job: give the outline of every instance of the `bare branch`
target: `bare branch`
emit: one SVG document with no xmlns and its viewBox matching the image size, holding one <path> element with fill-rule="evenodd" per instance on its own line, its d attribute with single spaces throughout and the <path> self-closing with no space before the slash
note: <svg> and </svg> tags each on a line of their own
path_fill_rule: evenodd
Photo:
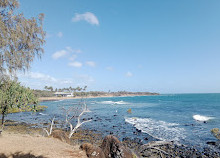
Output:
<svg viewBox="0 0 220 158">
<path fill-rule="evenodd" d="M 85 123 L 88 122 L 92 121 L 92 119 L 84 121 L 81 123 L 77 123 L 77 124 L 74 129 L 71 130 L 69 136 L 70 139 L 71 137 L 80 126 Z"/>
<path fill-rule="evenodd" d="M 43 128 L 43 129 L 47 134 L 49 137 L 50 135 L 47 129 Z"/>
<path fill-rule="evenodd" d="M 54 117 L 51 123 L 50 129 L 50 133 L 49 134 L 51 135 L 54 123 L 55 117 Z"/>
<path fill-rule="evenodd" d="M 49 137 L 52 133 L 52 131 L 54 123 L 55 117 L 54 117 L 51 122 L 49 133 L 47 129 L 43 128 L 44 132 L 45 130 L 46 132 Z"/>
<path fill-rule="evenodd" d="M 65 119 L 66 124 L 69 124 L 70 129 L 69 138 L 71 138 L 71 137 L 80 126 L 85 123 L 88 122 L 93 121 L 90 119 L 91 120 L 82 121 L 81 123 L 81 118 L 84 113 L 91 112 L 87 107 L 86 102 L 85 104 L 85 100 L 80 102 L 78 107 L 71 107 L 67 109 L 66 110 L 63 106 L 62 109 L 63 109 L 65 113 L 65 117 L 66 121 Z M 73 119 L 77 119 L 77 122 L 74 128 L 73 124 L 70 121 Z M 69 113 L 72 112 L 74 113 L 69 117 Z"/>
</svg>

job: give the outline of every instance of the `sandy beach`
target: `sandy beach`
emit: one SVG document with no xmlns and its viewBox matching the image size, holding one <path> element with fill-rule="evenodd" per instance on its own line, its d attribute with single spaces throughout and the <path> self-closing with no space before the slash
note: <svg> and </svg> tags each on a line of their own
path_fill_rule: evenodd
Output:
<svg viewBox="0 0 220 158">
<path fill-rule="evenodd" d="M 74 97 L 41 97 L 40 96 L 39 101 L 43 102 L 41 101 L 52 101 L 61 100 L 76 99 L 80 99 L 83 97 L 79 97 L 78 96 Z M 112 95 L 105 95 L 101 96 L 97 96 L 99 97 L 91 96 L 85 97 L 88 98 L 96 98 L 111 97 L 115 97 Z"/>
<path fill-rule="evenodd" d="M 40 102 L 47 101 L 52 101 L 61 100 L 76 99 L 80 99 L 83 97 L 77 96 L 75 97 L 40 97 L 39 100 Z M 160 94 L 145 95 L 137 95 L 129 94 L 118 96 L 117 96 L 110 94 L 105 94 L 107 95 L 92 96 L 88 96 L 85 98 L 102 98 L 117 97 L 122 97 L 137 96 L 147 96 L 158 95 Z"/>
<path fill-rule="evenodd" d="M 76 158 L 85 158 L 87 157 L 84 151 L 80 150 L 78 146 L 72 146 L 57 139 L 53 138 L 44 137 L 39 135 L 36 136 L 32 136 L 24 134 L 17 134 L 6 132 L 2 132 L 1 136 L 0 137 L 0 147 L 1 145 L 0 152 L 0 157 L 9 157 L 20 156 L 46 158 Z"/>
</svg>

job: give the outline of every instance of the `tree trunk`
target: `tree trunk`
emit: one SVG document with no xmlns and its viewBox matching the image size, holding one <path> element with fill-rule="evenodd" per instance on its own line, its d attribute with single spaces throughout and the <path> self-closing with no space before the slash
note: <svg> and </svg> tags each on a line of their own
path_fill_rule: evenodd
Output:
<svg viewBox="0 0 220 158">
<path fill-rule="evenodd" d="M 4 126 L 4 123 L 5 113 L 2 113 L 2 130 Z"/>
<path fill-rule="evenodd" d="M 5 105 L 2 110 L 2 129 L 3 131 L 4 125 L 5 117 L 7 108 Z"/>
</svg>

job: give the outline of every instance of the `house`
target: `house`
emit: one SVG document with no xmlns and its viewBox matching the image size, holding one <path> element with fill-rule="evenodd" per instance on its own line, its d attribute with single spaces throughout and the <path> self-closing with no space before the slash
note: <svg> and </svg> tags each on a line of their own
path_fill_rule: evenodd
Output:
<svg viewBox="0 0 220 158">
<path fill-rule="evenodd" d="M 54 93 L 56 97 L 74 97 L 73 93 L 69 92 L 56 92 Z"/>
</svg>

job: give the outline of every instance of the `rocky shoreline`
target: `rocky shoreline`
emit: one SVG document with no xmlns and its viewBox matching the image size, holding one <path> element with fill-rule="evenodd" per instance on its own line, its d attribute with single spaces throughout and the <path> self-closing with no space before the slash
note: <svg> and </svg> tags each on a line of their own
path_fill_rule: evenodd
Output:
<svg viewBox="0 0 220 158">
<path fill-rule="evenodd" d="M 203 150 L 199 150 L 195 148 L 197 147 L 182 145 L 178 145 L 172 142 L 156 141 L 151 141 L 146 144 L 143 139 L 135 138 L 133 139 L 125 137 L 126 138 L 120 138 L 121 141 L 124 146 L 129 148 L 137 157 L 147 157 L 151 158 L 160 157 L 164 158 L 164 157 L 168 158 L 173 157 L 187 157 L 192 158 L 196 157 L 207 158 L 218 158 L 220 157 L 220 153 L 211 148 L 203 148 Z M 102 145 L 103 140 L 105 136 L 101 131 L 95 131 L 83 129 L 79 129 L 73 136 L 70 141 L 70 144 L 75 145 L 81 145 L 87 143 L 93 144 L 93 145 L 98 147 Z M 45 132 L 41 128 L 37 128 L 34 124 L 28 124 L 23 122 L 19 122 L 8 120 L 5 122 L 5 126 L 4 130 L 10 133 L 16 133 L 34 135 L 39 135 L 46 136 Z M 63 131 L 60 129 L 56 128 L 53 130 L 58 130 Z M 216 148 L 220 149 L 220 148 L 219 144 Z M 152 139 L 147 137 L 144 139 Z M 62 132 L 66 133 L 65 131 Z"/>
</svg>

